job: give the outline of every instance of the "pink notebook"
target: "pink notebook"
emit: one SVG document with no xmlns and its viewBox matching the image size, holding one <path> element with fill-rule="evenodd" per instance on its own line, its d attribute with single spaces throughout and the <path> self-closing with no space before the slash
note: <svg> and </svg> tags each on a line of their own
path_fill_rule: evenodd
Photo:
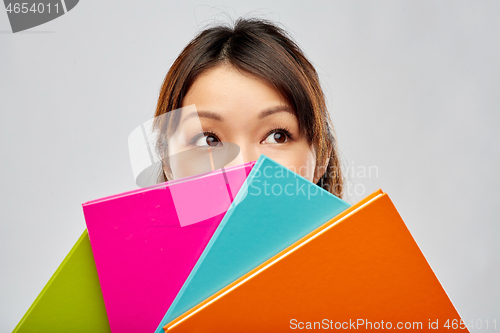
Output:
<svg viewBox="0 0 500 333">
<path fill-rule="evenodd" d="M 84 213 L 110 326 L 113 333 L 127 332 L 142 333 L 154 332 L 200 256 L 246 178 L 255 162 L 214 171 L 204 175 L 191 177 L 92 201 L 83 204 Z"/>
</svg>

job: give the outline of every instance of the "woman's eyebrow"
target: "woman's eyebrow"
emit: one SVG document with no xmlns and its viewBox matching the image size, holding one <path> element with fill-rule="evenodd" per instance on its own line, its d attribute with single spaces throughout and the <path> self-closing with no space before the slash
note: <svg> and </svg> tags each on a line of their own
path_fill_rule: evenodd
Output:
<svg viewBox="0 0 500 333">
<path fill-rule="evenodd" d="M 278 105 L 265 109 L 259 113 L 258 119 L 261 119 L 276 113 L 282 112 L 286 112 L 295 115 L 293 111 L 289 106 L 283 105 Z M 183 122 L 193 117 L 208 118 L 223 122 L 224 118 L 218 114 L 214 112 L 205 110 L 198 110 L 195 114 L 195 112 L 189 114 L 182 120 Z"/>
<path fill-rule="evenodd" d="M 214 112 L 209 111 L 205 111 L 201 110 L 203 111 L 197 111 L 199 117 L 208 118 L 220 121 L 224 121 L 223 117 L 218 114 Z"/>
<path fill-rule="evenodd" d="M 293 111 L 289 106 L 284 105 L 281 105 L 277 106 L 271 107 L 260 112 L 258 118 L 261 119 L 276 113 L 281 112 L 287 112 L 293 114 L 291 115 L 295 115 Z"/>
<path fill-rule="evenodd" d="M 223 117 L 214 112 L 202 110 L 198 110 L 197 112 L 193 112 L 187 115 L 186 116 L 182 121 L 183 122 L 191 118 L 195 117 L 204 118 L 208 118 L 213 119 L 219 121 L 224 121 Z"/>
</svg>

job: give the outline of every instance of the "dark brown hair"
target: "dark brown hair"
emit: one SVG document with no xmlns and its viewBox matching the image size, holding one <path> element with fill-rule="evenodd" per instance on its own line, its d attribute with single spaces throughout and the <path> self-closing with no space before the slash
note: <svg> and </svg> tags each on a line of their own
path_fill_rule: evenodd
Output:
<svg viewBox="0 0 500 333">
<path fill-rule="evenodd" d="M 343 180 L 335 136 L 317 73 L 298 46 L 285 31 L 267 20 L 238 18 L 232 27 L 222 25 L 203 30 L 186 46 L 174 62 L 167 74 L 160 91 L 155 117 L 181 107 L 183 98 L 197 77 L 206 70 L 224 64 L 228 64 L 258 77 L 271 84 L 292 106 L 298 119 L 299 128 L 316 150 L 316 171 L 316 175 L 322 175 L 317 185 L 341 198 L 343 194 Z"/>
</svg>

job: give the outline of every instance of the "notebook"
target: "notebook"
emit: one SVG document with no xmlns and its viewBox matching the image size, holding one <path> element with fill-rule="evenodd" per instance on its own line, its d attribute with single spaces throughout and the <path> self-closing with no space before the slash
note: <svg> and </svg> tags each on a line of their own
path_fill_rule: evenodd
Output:
<svg viewBox="0 0 500 333">
<path fill-rule="evenodd" d="M 466 329 L 453 305 L 411 235 L 387 194 L 379 190 L 333 219 L 216 293 L 165 326 L 165 332 L 199 332 L 203 331 L 222 332 L 256 332 L 260 331 L 283 332 L 295 329 L 353 329 L 378 331 L 382 329 L 397 329 L 449 331 L 455 329 Z"/>
<path fill-rule="evenodd" d="M 156 328 L 196 262 L 254 164 L 253 162 L 161 184 L 93 201 L 82 204 L 110 326 L 113 333 L 126 332 L 153 332 Z"/>
<path fill-rule="evenodd" d="M 349 204 L 267 157 L 261 155 L 242 188 L 190 274 L 156 332 L 162 332 L 164 325 L 241 276 L 348 208 Z"/>
<path fill-rule="evenodd" d="M 13 333 L 48 332 L 60 333 L 73 332 L 82 332 L 109 333 L 110 329 L 103 300 L 98 278 L 87 231 L 85 230 L 74 246 L 30 307 L 16 327 Z"/>
</svg>

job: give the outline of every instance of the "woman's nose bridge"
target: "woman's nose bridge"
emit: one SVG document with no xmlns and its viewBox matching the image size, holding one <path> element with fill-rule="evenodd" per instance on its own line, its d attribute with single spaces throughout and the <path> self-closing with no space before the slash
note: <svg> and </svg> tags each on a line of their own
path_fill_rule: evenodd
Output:
<svg viewBox="0 0 500 333">
<path fill-rule="evenodd" d="M 238 146 L 240 150 L 239 159 L 238 157 L 240 163 L 245 163 L 257 160 L 259 158 L 260 154 L 258 147 L 244 140 L 234 140 L 234 144 L 238 145 Z M 243 161 L 240 160 L 243 159 Z"/>
</svg>

